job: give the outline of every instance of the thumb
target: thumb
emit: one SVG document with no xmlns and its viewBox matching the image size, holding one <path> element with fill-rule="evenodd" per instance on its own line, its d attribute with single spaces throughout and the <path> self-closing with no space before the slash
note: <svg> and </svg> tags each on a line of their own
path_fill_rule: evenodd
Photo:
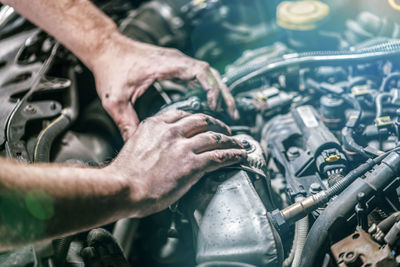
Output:
<svg viewBox="0 0 400 267">
<path fill-rule="evenodd" d="M 127 141 L 132 134 L 136 131 L 139 121 L 137 114 L 134 109 L 130 101 L 116 101 L 104 100 L 103 105 L 106 110 L 112 118 L 116 124 L 120 131 L 123 137 L 124 141 Z"/>
</svg>

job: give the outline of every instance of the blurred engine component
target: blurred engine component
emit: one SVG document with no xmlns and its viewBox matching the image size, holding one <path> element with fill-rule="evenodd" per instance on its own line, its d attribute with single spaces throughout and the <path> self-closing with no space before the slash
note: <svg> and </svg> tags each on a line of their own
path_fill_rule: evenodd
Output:
<svg viewBox="0 0 400 267">
<path fill-rule="evenodd" d="M 154 44 L 178 48 L 195 57 L 209 62 L 213 64 L 220 64 L 229 60 L 246 49 L 252 48 L 265 44 L 265 40 L 276 33 L 277 26 L 273 23 L 275 16 L 275 11 L 268 6 L 275 5 L 279 2 L 275 0 L 268 2 L 257 0 L 251 0 L 244 2 L 240 0 L 214 0 L 196 1 L 192 0 L 166 1 L 153 0 L 146 3 L 132 13 L 122 22 L 121 27 L 122 32 L 132 38 Z"/>
<path fill-rule="evenodd" d="M 321 47 L 321 37 L 319 31 L 320 26 L 327 22 L 329 17 L 330 9 L 328 5 L 319 1 L 296 1 L 298 2 L 282 1 L 277 8 L 277 24 L 284 29 L 288 36 L 288 41 L 292 47 L 299 49 L 303 49 L 307 48 L 309 50 Z"/>
</svg>

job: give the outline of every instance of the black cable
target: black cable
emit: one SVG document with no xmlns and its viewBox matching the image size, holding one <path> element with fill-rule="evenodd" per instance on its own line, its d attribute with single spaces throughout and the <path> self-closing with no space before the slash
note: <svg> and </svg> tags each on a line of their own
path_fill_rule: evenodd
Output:
<svg viewBox="0 0 400 267">
<path fill-rule="evenodd" d="M 394 79 L 400 79 L 400 72 L 394 72 L 390 74 L 386 77 L 385 78 L 382 83 L 380 88 L 379 91 L 384 92 L 387 90 L 387 86 L 389 85 L 389 81 L 390 82 Z"/>
</svg>

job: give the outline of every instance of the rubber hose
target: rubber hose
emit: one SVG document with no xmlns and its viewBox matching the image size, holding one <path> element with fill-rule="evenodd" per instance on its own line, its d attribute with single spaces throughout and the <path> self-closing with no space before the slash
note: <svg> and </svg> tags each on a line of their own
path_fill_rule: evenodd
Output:
<svg viewBox="0 0 400 267">
<path fill-rule="evenodd" d="M 307 234 L 309 229 L 309 225 L 308 216 L 307 216 L 296 222 L 296 230 L 298 238 L 297 237 L 296 243 L 294 257 L 293 262 L 291 266 L 294 267 L 299 267 L 300 265 L 301 257 L 305 244 L 307 238 Z"/>
<path fill-rule="evenodd" d="M 294 260 L 297 255 L 297 264 L 296 266 L 298 266 L 301 253 L 304 247 L 304 244 L 308 230 L 308 217 L 304 217 L 304 218 L 296 222 L 295 226 L 295 230 L 294 239 L 292 247 L 288 256 L 284 261 L 282 265 L 285 267 L 294 266 Z M 305 199 L 303 196 L 300 196 L 295 198 L 295 202 L 299 202 Z M 298 247 L 301 246 L 300 248 Z"/>
<path fill-rule="evenodd" d="M 392 97 L 391 94 L 387 93 L 380 93 L 376 98 L 376 118 L 378 118 L 382 117 L 383 111 L 383 102 L 384 98 L 390 98 Z"/>
<path fill-rule="evenodd" d="M 361 146 L 357 144 L 353 137 L 352 129 L 347 127 L 344 127 L 342 131 L 342 140 L 343 146 L 346 150 L 360 154 L 366 158 L 370 158 L 370 156 L 364 151 L 364 147 Z"/>
<path fill-rule="evenodd" d="M 355 119 L 351 119 L 347 121 L 346 125 L 342 130 L 342 140 L 343 146 L 346 150 L 360 154 L 366 158 L 370 158 L 370 157 L 363 147 L 357 144 L 353 137 L 353 128 L 357 127 L 360 119 L 362 115 L 362 110 L 360 105 L 358 101 L 351 95 L 342 95 L 342 98 L 357 111 Z"/>
<path fill-rule="evenodd" d="M 389 74 L 383 81 L 380 88 L 379 87 L 379 91 L 384 92 L 387 90 L 387 87 L 390 81 L 392 81 L 392 80 L 397 78 L 398 80 L 400 77 L 400 72 L 394 72 L 390 74 Z"/>
<path fill-rule="evenodd" d="M 305 247 L 311 248 L 303 251 L 301 263 L 301 267 L 317 266 L 319 262 L 321 262 L 329 243 L 327 240 L 331 231 L 336 227 L 343 226 L 347 219 L 354 211 L 354 207 L 358 202 L 357 197 L 358 193 L 363 192 L 368 199 L 376 192 L 387 186 L 398 174 L 400 169 L 400 155 L 395 152 L 393 152 L 383 159 L 381 164 L 379 165 L 364 179 L 359 178 L 347 187 L 334 201 L 330 203 L 324 211 L 318 218 L 313 225 L 306 240 Z"/>
<path fill-rule="evenodd" d="M 34 149 L 33 162 L 50 162 L 50 154 L 51 146 L 56 137 L 61 133 L 67 129 L 71 123 L 71 119 L 70 118 L 64 110 L 61 115 L 51 122 L 39 135 Z"/>
<path fill-rule="evenodd" d="M 242 84 L 262 74 L 292 65 L 300 64 L 309 64 L 314 63 L 318 64 L 325 63 L 331 63 L 338 62 L 342 64 L 345 62 L 353 63 L 359 61 L 377 59 L 400 54 L 400 40 L 394 40 L 370 47 L 352 51 L 319 51 L 289 54 L 267 64 L 263 63 L 257 64 L 253 66 L 246 66 L 236 71 L 234 74 L 228 75 L 223 80 L 229 85 L 229 89 L 234 93 L 236 88 Z"/>
</svg>

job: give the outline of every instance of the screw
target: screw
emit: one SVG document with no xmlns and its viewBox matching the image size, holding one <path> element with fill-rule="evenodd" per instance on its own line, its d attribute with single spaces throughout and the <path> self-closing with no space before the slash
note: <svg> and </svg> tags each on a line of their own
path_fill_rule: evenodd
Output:
<svg viewBox="0 0 400 267">
<path fill-rule="evenodd" d="M 315 194 L 321 191 L 322 189 L 321 185 L 318 183 L 312 183 L 310 186 L 310 192 L 313 194 Z"/>
<path fill-rule="evenodd" d="M 30 114 L 35 114 L 37 111 L 36 107 L 32 106 L 34 105 L 29 104 L 24 108 L 24 112 Z"/>
<path fill-rule="evenodd" d="M 200 110 L 201 106 L 201 105 L 200 101 L 196 98 L 192 99 L 192 100 L 190 104 L 191 108 L 196 111 L 199 110 Z"/>
</svg>

